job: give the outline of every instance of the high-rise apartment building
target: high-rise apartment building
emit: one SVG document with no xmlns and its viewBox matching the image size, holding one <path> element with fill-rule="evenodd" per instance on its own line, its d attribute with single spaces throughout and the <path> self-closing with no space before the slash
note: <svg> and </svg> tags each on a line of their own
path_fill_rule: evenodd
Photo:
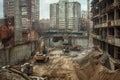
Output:
<svg viewBox="0 0 120 80">
<path fill-rule="evenodd" d="M 4 2 L 4 7 L 3 5 L 4 9 L 4 15 L 5 17 L 14 16 L 14 12 L 15 6 L 14 7 L 15 3 L 14 0 L 3 0 Z"/>
<path fill-rule="evenodd" d="M 57 3 L 54 3 L 50 5 L 50 25 L 51 27 L 57 29 L 55 30 L 59 30 L 74 31 L 79 31 L 80 23 L 79 19 L 80 19 L 81 6 L 80 3 L 76 2 L 70 2 L 67 0 L 61 0 Z"/>
<path fill-rule="evenodd" d="M 34 22 L 38 21 L 39 23 L 39 10 L 40 4 L 40 0 L 31 0 L 32 4 L 31 9 L 32 18 L 32 22 Z"/>
</svg>

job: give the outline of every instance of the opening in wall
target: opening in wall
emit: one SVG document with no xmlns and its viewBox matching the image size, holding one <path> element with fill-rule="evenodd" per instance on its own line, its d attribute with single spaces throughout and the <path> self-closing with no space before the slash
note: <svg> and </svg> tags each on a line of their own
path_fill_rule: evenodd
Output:
<svg viewBox="0 0 120 80">
<path fill-rule="evenodd" d="M 114 56 L 114 46 L 109 44 L 108 47 L 108 52 L 113 58 Z"/>
</svg>

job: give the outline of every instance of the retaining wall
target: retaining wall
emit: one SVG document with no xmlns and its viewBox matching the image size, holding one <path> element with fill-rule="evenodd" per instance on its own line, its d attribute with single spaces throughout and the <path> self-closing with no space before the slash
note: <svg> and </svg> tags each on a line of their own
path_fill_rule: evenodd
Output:
<svg viewBox="0 0 120 80">
<path fill-rule="evenodd" d="M 0 66 L 9 65 L 13 65 L 19 62 L 20 61 L 21 61 L 26 58 L 29 58 L 31 56 L 31 52 L 35 50 L 37 46 L 36 47 L 37 43 L 35 42 L 28 42 L 30 43 L 20 44 L 22 45 L 17 45 L 14 47 L 9 48 L 5 49 L 1 49 L 0 52 Z"/>
</svg>

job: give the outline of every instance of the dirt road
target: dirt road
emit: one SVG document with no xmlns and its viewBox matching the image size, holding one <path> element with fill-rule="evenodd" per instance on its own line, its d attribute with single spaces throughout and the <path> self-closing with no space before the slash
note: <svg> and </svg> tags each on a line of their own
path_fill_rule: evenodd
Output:
<svg viewBox="0 0 120 80">
<path fill-rule="evenodd" d="M 77 75 L 76 72 L 75 68 L 76 62 L 75 64 L 73 58 L 67 56 L 63 56 L 63 52 L 60 50 L 56 50 L 51 52 L 50 53 L 50 61 L 47 63 L 39 63 L 35 64 L 34 69 L 34 74 L 38 76 L 42 76 L 46 77 L 50 80 L 79 80 Z"/>
</svg>

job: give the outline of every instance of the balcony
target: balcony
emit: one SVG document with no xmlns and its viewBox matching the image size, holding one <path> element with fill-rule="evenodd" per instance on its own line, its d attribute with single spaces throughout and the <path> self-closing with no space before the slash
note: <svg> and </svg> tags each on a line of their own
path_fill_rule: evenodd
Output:
<svg viewBox="0 0 120 80">
<path fill-rule="evenodd" d="M 111 22 L 110 26 L 114 26 L 115 25 L 115 21 L 111 21 Z"/>
<path fill-rule="evenodd" d="M 109 26 L 120 26 L 120 20 L 114 20 L 116 21 L 111 21 Z"/>
<path fill-rule="evenodd" d="M 106 38 L 108 39 L 108 43 L 113 44 L 114 44 L 115 41 L 113 36 L 110 35 Z"/>
<path fill-rule="evenodd" d="M 115 41 L 115 45 L 120 47 L 120 38 L 115 38 L 114 41 Z"/>
<path fill-rule="evenodd" d="M 115 20 L 114 25 L 116 26 L 120 26 L 120 20 Z"/>
<path fill-rule="evenodd" d="M 101 24 L 97 24 L 96 26 L 95 24 L 95 28 L 97 28 L 101 27 Z"/>
<path fill-rule="evenodd" d="M 93 38 L 100 39 L 100 36 L 95 34 L 92 34 L 92 36 Z"/>
<path fill-rule="evenodd" d="M 102 23 L 102 27 L 108 27 L 108 23 L 106 22 L 107 23 Z"/>
<path fill-rule="evenodd" d="M 93 38 L 97 38 L 97 35 L 95 34 L 91 34 L 91 35 Z"/>
</svg>

